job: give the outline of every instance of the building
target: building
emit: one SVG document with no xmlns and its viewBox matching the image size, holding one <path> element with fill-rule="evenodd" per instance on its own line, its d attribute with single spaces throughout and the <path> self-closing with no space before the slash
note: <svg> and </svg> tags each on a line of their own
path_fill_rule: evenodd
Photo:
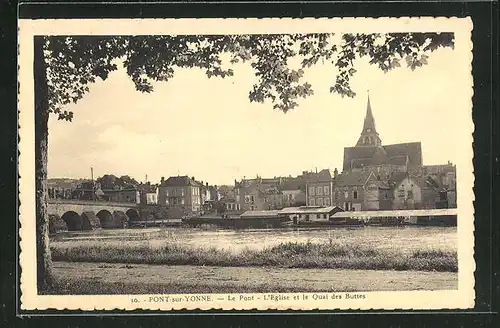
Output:
<svg viewBox="0 0 500 328">
<path fill-rule="evenodd" d="M 423 208 L 422 187 L 423 183 L 421 178 L 419 177 L 410 176 L 409 174 L 404 172 L 394 174 L 391 178 L 391 182 L 393 183 L 392 189 L 393 205 L 393 209 L 398 210 L 410 210 L 419 209 Z"/>
<path fill-rule="evenodd" d="M 311 206 L 303 206 L 299 207 L 289 207 L 285 208 L 278 212 L 280 216 L 285 216 L 295 224 L 302 222 L 329 222 L 332 215 L 338 212 L 342 212 L 342 209 L 336 206 L 319 207 Z"/>
<path fill-rule="evenodd" d="M 235 193 L 235 201 L 239 203 L 241 210 L 246 211 L 268 210 L 274 208 L 277 204 L 277 200 L 279 191 L 276 187 L 282 182 L 281 178 L 264 179 L 258 176 L 253 179 L 243 179 L 239 182 L 235 180 L 234 195 Z"/>
<path fill-rule="evenodd" d="M 357 171 L 345 172 L 336 176 L 334 183 L 333 205 L 340 207 L 345 211 L 357 211 L 374 210 L 391 209 L 392 203 L 391 187 L 388 182 L 383 180 L 372 171 L 361 170 L 363 171 Z"/>
<path fill-rule="evenodd" d="M 172 176 L 165 180 L 162 176 L 158 193 L 158 203 L 165 206 L 181 208 L 191 213 L 198 213 L 202 210 L 201 195 L 201 188 L 200 183 L 196 181 L 194 177 L 191 178 L 187 176 Z"/>
<path fill-rule="evenodd" d="M 306 194 L 306 198 L 307 206 L 330 206 L 333 202 L 333 197 L 332 193 L 333 189 L 333 183 L 336 173 L 328 169 L 324 169 L 318 173 L 313 176 L 310 176 L 307 183 Z"/>
<path fill-rule="evenodd" d="M 158 204 L 158 187 L 156 184 L 152 184 L 149 182 L 141 184 L 138 185 L 138 189 L 140 193 L 140 203 L 142 204 L 153 205 Z"/>
<path fill-rule="evenodd" d="M 69 199 L 76 198 L 77 195 L 74 192 L 76 188 L 80 186 L 84 182 L 91 182 L 86 180 L 63 178 L 53 178 L 51 179 L 47 179 L 48 195 L 50 199 Z M 91 190 L 92 192 L 92 185 Z"/>
<path fill-rule="evenodd" d="M 456 207 L 456 167 L 450 163 L 442 165 L 423 165 L 421 143 L 417 142 L 384 145 L 377 131 L 370 101 L 368 96 L 367 108 L 362 130 L 355 146 L 344 148 L 343 171 L 334 181 L 334 192 L 332 204 L 342 207 L 345 211 L 356 211 L 402 209 L 439 208 Z"/>
<path fill-rule="evenodd" d="M 418 169 L 422 167 L 422 157 L 421 142 L 416 142 L 386 145 L 382 145 L 382 141 L 377 131 L 369 97 L 368 96 L 367 109 L 361 134 L 355 146 L 344 148 L 343 172 L 358 170 L 362 170 L 367 168 L 379 174 L 388 176 L 392 172 L 403 172 L 410 170 Z"/>
<path fill-rule="evenodd" d="M 307 202 L 306 201 L 306 182 L 299 177 L 295 178 L 289 178 L 281 185 L 279 187 L 282 197 L 282 203 L 283 207 L 290 207 L 305 206 Z"/>
<path fill-rule="evenodd" d="M 137 188 L 111 189 L 104 189 L 98 188 L 95 193 L 100 200 L 112 202 L 129 203 L 134 203 L 139 204 L 141 201 L 140 193 Z"/>
</svg>

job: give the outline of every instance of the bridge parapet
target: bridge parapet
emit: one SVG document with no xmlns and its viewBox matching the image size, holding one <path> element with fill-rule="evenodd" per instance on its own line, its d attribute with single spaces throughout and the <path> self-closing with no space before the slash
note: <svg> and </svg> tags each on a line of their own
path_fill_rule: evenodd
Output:
<svg viewBox="0 0 500 328">
<path fill-rule="evenodd" d="M 129 202 L 131 203 L 125 202 L 119 202 L 97 201 L 81 200 L 69 199 L 50 199 L 47 204 L 62 205 L 62 204 L 75 205 L 105 206 L 116 207 L 140 207 L 140 204 Z"/>
</svg>

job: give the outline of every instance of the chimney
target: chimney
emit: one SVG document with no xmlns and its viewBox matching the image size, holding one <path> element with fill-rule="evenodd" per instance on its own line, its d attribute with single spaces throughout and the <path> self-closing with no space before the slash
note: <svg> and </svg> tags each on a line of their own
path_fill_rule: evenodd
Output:
<svg viewBox="0 0 500 328">
<path fill-rule="evenodd" d="M 164 177 L 161 177 L 161 182 L 164 182 L 165 181 Z"/>
<path fill-rule="evenodd" d="M 206 182 L 206 186 L 208 189 L 209 185 L 208 182 Z"/>
<path fill-rule="evenodd" d="M 195 177 L 193 175 L 192 180 L 195 181 Z"/>
<path fill-rule="evenodd" d="M 336 167 L 334 170 L 334 178 L 336 179 L 338 176 L 338 171 Z"/>
</svg>

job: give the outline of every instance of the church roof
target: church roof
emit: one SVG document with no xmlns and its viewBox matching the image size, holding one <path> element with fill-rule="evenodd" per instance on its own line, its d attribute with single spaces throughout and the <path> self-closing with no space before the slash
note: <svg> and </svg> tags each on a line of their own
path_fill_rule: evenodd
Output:
<svg viewBox="0 0 500 328">
<path fill-rule="evenodd" d="M 409 166 L 422 166 L 422 159 L 421 142 L 413 142 L 411 143 L 406 143 L 387 145 L 379 147 L 348 147 L 344 148 L 344 155 L 343 170 L 347 171 L 353 168 L 357 168 L 376 165 L 390 164 L 391 165 L 406 165 L 407 161 Z"/>
<path fill-rule="evenodd" d="M 400 156 L 408 156 L 408 166 L 422 166 L 422 157 L 421 142 L 411 142 L 409 143 L 404 143 L 388 145 L 383 146 L 389 158 L 394 158 Z"/>
</svg>

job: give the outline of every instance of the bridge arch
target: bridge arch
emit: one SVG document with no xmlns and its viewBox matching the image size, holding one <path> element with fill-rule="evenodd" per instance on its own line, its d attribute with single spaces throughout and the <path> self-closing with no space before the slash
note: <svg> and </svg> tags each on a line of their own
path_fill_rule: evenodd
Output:
<svg viewBox="0 0 500 328">
<path fill-rule="evenodd" d="M 53 234 L 62 231 L 67 231 L 68 227 L 66 223 L 59 215 L 55 214 L 49 214 L 49 233 Z"/>
<path fill-rule="evenodd" d="M 126 214 L 130 221 L 139 221 L 140 219 L 140 217 L 138 211 L 134 209 L 128 209 L 126 212 Z"/>
<path fill-rule="evenodd" d="M 117 210 L 113 212 L 114 223 L 115 227 L 120 228 L 126 228 L 128 225 L 129 218 L 126 214 L 126 213 L 122 211 Z"/>
<path fill-rule="evenodd" d="M 68 231 L 75 231 L 82 230 L 82 220 L 81 216 L 77 213 L 73 211 L 66 211 L 61 217 L 61 218 L 66 224 Z"/>
<path fill-rule="evenodd" d="M 110 211 L 103 209 L 104 210 L 100 210 L 96 215 L 98 218 L 100 222 L 100 226 L 103 228 L 113 228 L 115 227 L 114 220 L 113 216 Z"/>
<path fill-rule="evenodd" d="M 98 217 L 91 211 L 86 211 L 82 213 L 81 218 L 81 230 L 92 230 L 100 227 L 100 221 Z"/>
</svg>

